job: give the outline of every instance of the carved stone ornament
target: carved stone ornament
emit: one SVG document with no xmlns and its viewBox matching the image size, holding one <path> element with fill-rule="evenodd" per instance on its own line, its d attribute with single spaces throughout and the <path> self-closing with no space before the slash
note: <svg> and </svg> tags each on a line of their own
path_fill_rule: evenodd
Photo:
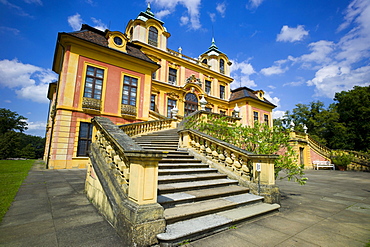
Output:
<svg viewBox="0 0 370 247">
<path fill-rule="evenodd" d="M 83 97 L 82 108 L 86 109 L 97 110 L 95 111 L 100 111 L 101 107 L 101 101 L 97 99 L 91 98 Z"/>
<path fill-rule="evenodd" d="M 121 107 L 121 114 L 126 115 L 136 116 L 136 107 L 134 106 L 122 104 Z"/>
<path fill-rule="evenodd" d="M 200 85 L 202 85 L 202 83 L 199 78 L 196 78 L 195 75 L 192 75 L 186 79 L 186 83 L 194 83 Z"/>
<path fill-rule="evenodd" d="M 169 98 L 175 99 L 179 99 L 179 95 L 177 93 L 173 92 L 168 92 L 166 93 Z"/>
</svg>

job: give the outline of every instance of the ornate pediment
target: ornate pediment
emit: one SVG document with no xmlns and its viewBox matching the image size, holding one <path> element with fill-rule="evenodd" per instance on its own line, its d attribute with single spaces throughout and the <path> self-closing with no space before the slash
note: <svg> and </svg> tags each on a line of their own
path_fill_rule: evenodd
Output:
<svg viewBox="0 0 370 247">
<path fill-rule="evenodd" d="M 201 80 L 200 79 L 195 77 L 195 75 L 192 75 L 186 79 L 186 83 L 193 83 L 201 86 L 202 84 Z"/>
</svg>

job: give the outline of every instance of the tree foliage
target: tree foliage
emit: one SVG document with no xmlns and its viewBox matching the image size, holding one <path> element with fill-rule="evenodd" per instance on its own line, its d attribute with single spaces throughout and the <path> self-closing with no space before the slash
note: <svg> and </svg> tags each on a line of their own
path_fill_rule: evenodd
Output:
<svg viewBox="0 0 370 247">
<path fill-rule="evenodd" d="M 18 131 L 22 132 L 27 129 L 27 121 L 26 123 L 27 118 L 21 116 L 16 113 L 4 108 L 0 108 L 0 134 L 3 134 L 9 131 L 14 131 L 18 130 Z"/>
<path fill-rule="evenodd" d="M 335 94 L 334 102 L 326 109 L 323 102 L 318 101 L 307 104 L 297 104 L 295 108 L 291 112 L 287 111 L 282 119 L 274 120 L 274 125 L 280 126 L 284 128 L 289 128 L 292 121 L 295 125 L 295 130 L 299 131 L 303 131 L 303 125 L 307 126 L 308 132 L 313 138 L 332 149 L 345 149 L 365 152 L 370 150 L 370 86 L 364 87 L 355 86 L 353 90 L 340 92 Z"/>
<path fill-rule="evenodd" d="M 299 165 L 297 161 L 297 155 L 294 151 L 289 143 L 289 136 L 288 132 L 279 127 L 270 128 L 268 125 L 255 123 L 253 127 L 249 126 L 243 126 L 239 124 L 229 124 L 227 117 L 212 117 L 212 115 L 208 115 L 207 120 L 203 119 L 201 121 L 197 120 L 188 119 L 185 128 L 194 129 L 221 140 L 233 145 L 237 147 L 256 154 L 276 154 L 280 153 L 279 157 L 275 162 L 275 177 L 280 179 L 287 178 L 290 180 L 293 179 L 301 184 L 304 184 L 307 178 L 304 177 L 304 165 Z M 284 149 L 284 153 L 280 151 Z"/>
<path fill-rule="evenodd" d="M 17 113 L 4 108 L 0 108 L 0 159 L 15 158 L 23 158 L 34 159 L 42 157 L 45 143 L 45 138 L 29 135 L 22 133 L 25 130 L 27 130 L 27 125 L 26 118 L 17 114 Z"/>
</svg>

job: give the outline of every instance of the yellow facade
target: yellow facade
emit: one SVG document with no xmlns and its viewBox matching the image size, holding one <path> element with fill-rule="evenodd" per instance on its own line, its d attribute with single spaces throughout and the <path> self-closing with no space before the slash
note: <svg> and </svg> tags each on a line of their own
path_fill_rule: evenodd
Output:
<svg viewBox="0 0 370 247">
<path fill-rule="evenodd" d="M 248 88 L 231 90 L 230 85 L 233 81 L 230 72 L 231 63 L 226 55 L 219 50 L 212 39 L 212 45 L 197 60 L 182 54 L 181 50 L 174 51 L 167 48 L 167 41 L 170 35 L 160 20 L 156 19 L 149 9 L 139 14 L 137 18 L 128 22 L 125 32 L 107 30 L 103 32 L 86 25 L 82 25 L 81 32 L 59 33 L 54 58 L 53 69 L 59 76 L 58 81 L 50 85 L 49 90 L 50 107 L 46 146 L 44 158 L 49 168 L 59 169 L 68 168 L 85 168 L 88 161 L 87 152 L 83 152 L 84 145 L 91 140 L 89 123 L 94 116 L 104 116 L 110 118 L 116 125 L 171 117 L 171 108 L 178 108 L 177 118 L 181 118 L 194 111 L 201 109 L 200 101 L 206 100 L 205 109 L 217 113 L 233 115 L 236 108 L 240 109 L 239 116 L 243 125 L 252 125 L 254 121 L 253 112 L 258 112 L 260 122 L 264 122 L 264 115 L 268 116 L 268 124 L 272 126 L 272 110 L 275 106 L 263 98 L 263 91 L 254 91 Z M 85 133 L 89 135 L 86 140 Z"/>
</svg>

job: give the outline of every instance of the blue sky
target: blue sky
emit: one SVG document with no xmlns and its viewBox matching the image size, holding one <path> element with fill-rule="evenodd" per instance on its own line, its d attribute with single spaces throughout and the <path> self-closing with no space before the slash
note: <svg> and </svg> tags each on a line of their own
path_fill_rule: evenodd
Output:
<svg viewBox="0 0 370 247">
<path fill-rule="evenodd" d="M 168 48 L 176 50 L 181 46 L 183 54 L 196 58 L 210 47 L 213 36 L 219 49 L 226 54 L 233 63 L 231 76 L 235 79 L 231 88 L 246 86 L 256 90 L 263 89 L 270 100 L 278 106 L 274 111 L 274 116 L 279 117 L 287 110 L 291 110 L 299 103 L 305 104 L 319 100 L 324 102 L 327 106 L 331 103 L 336 92 L 352 89 L 354 85 L 363 86 L 370 86 L 370 0 L 311 0 L 307 1 L 287 0 L 151 0 L 151 8 L 157 17 L 165 22 L 165 26 L 171 35 L 168 42 Z M 26 133 L 34 135 L 44 136 L 48 109 L 47 91 L 48 83 L 57 80 L 57 75 L 51 71 L 57 33 L 77 30 L 85 23 L 103 30 L 107 28 L 113 31 L 124 31 L 129 20 L 136 18 L 140 11 L 145 11 L 147 4 L 145 0 L 118 1 L 84 0 L 48 1 L 44 0 L 0 0 L 0 108 L 7 108 L 28 118 L 29 129 Z"/>
</svg>

